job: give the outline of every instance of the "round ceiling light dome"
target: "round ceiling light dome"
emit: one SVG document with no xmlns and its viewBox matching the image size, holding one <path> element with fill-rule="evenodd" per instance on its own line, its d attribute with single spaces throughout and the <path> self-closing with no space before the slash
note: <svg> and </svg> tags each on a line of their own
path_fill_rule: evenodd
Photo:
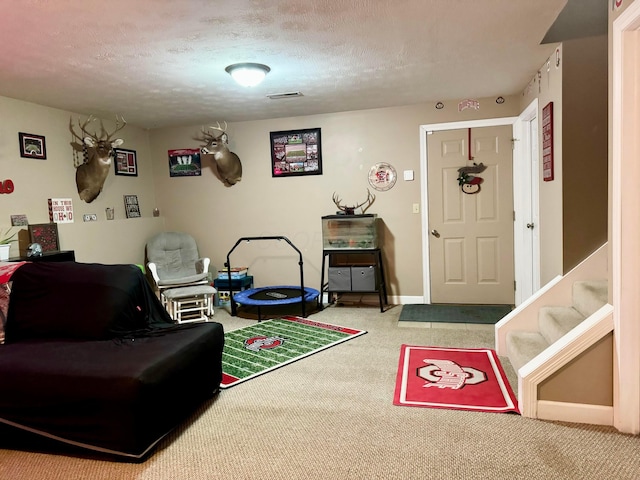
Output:
<svg viewBox="0 0 640 480">
<path fill-rule="evenodd" d="M 270 72 L 270 68 L 266 65 L 255 63 L 240 63 L 226 66 L 225 71 L 230 74 L 235 81 L 239 84 L 246 87 L 252 87 L 258 85 L 265 78 L 266 74 Z"/>
</svg>

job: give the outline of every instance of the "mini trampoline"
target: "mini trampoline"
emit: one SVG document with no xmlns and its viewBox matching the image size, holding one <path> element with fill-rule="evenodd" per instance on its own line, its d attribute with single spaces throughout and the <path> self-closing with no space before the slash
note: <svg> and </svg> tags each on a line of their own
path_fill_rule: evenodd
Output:
<svg viewBox="0 0 640 480">
<path fill-rule="evenodd" d="M 229 284 L 231 285 L 231 267 L 230 255 L 240 243 L 256 240 L 284 240 L 299 254 L 300 282 L 300 286 L 294 286 L 286 285 L 259 287 L 241 291 L 236 293 L 230 291 L 231 315 L 236 317 L 238 305 L 258 307 L 258 320 L 261 321 L 261 307 L 269 307 L 301 303 L 302 318 L 306 315 L 305 303 L 319 298 L 320 292 L 312 288 L 304 287 L 303 263 L 302 254 L 298 248 L 287 238 L 282 236 L 268 236 L 266 237 L 241 237 L 227 255 L 227 260 L 224 265 L 227 269 Z"/>
<path fill-rule="evenodd" d="M 292 286 L 267 286 L 241 291 L 233 295 L 235 302 L 241 305 L 255 306 L 258 310 L 258 318 L 261 319 L 261 307 L 266 306 L 275 306 L 299 303 L 303 305 L 307 302 L 315 300 L 319 295 L 319 291 L 305 286 L 302 291 L 300 287 Z M 301 299 L 302 292 L 304 292 L 304 299 Z M 305 317 L 304 306 L 302 316 Z"/>
</svg>

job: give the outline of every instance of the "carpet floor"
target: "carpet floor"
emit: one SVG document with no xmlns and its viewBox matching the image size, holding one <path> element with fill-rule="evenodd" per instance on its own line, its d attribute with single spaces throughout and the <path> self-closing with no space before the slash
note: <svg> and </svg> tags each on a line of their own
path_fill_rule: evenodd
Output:
<svg viewBox="0 0 640 480">
<path fill-rule="evenodd" d="M 399 329 L 399 306 L 380 313 L 376 306 L 362 308 L 331 307 L 309 317 L 315 320 L 367 330 L 366 334 L 224 391 L 201 407 L 187 423 L 163 440 L 156 451 L 143 463 L 123 463 L 67 455 L 9 449 L 5 444 L 12 439 L 0 437 L 0 480 L 236 480 L 262 478 L 273 480 L 387 480 L 449 480 L 454 479 L 477 480 L 577 480 L 596 479 L 637 480 L 640 469 L 640 438 L 621 434 L 611 427 L 540 421 L 519 416 L 428 408 L 406 408 L 392 405 L 400 345 L 413 344 L 449 347 L 494 348 L 493 325 L 433 325 L 430 329 L 408 322 Z M 255 324 L 254 320 L 232 317 L 219 308 L 214 317 L 228 330 Z M 510 382 L 516 388 L 515 374 L 507 361 L 500 357 Z"/>
</svg>

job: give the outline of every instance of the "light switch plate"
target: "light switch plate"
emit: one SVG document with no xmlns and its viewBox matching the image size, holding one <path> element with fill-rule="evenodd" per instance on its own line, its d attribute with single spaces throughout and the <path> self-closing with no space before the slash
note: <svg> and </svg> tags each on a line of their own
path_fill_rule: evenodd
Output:
<svg viewBox="0 0 640 480">
<path fill-rule="evenodd" d="M 403 177 L 405 181 L 413 181 L 414 179 L 414 171 L 412 170 L 405 170 L 403 173 L 404 177 Z"/>
</svg>

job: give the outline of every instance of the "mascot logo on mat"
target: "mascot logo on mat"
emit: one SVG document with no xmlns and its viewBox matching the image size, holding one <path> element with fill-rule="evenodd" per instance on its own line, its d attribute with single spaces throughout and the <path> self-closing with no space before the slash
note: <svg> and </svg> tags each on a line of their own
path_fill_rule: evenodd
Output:
<svg viewBox="0 0 640 480">
<path fill-rule="evenodd" d="M 285 339 L 281 337 L 276 337 L 257 336 L 246 339 L 244 343 L 245 348 L 254 352 L 258 352 L 262 349 L 271 349 L 280 346 L 284 343 Z"/>
<path fill-rule="evenodd" d="M 419 377 L 427 381 L 424 387 L 434 387 L 442 389 L 448 388 L 453 389 L 460 389 L 466 385 L 473 385 L 481 383 L 487 380 L 485 373 L 472 367 L 462 367 L 454 362 L 449 360 L 435 359 L 423 359 L 426 366 L 418 368 L 417 372 Z"/>
</svg>

